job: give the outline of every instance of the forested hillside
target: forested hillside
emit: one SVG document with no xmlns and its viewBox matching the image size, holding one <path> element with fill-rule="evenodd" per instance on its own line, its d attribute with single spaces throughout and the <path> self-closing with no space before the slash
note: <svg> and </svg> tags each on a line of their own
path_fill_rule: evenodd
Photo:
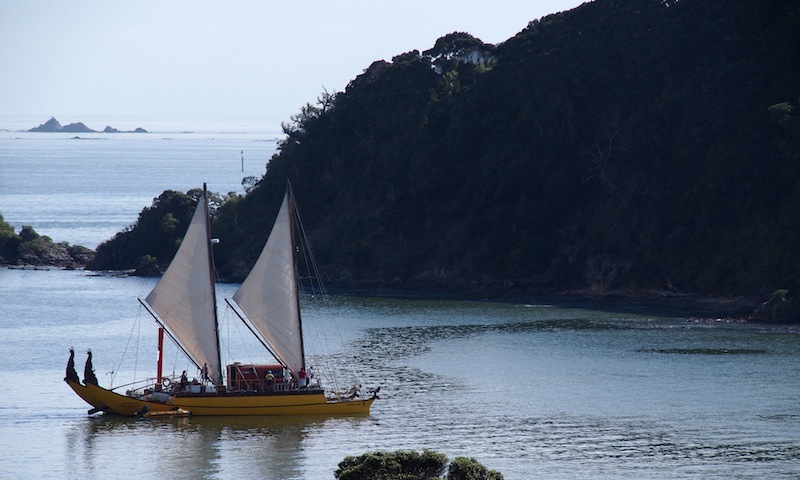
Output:
<svg viewBox="0 0 800 480">
<path fill-rule="evenodd" d="M 781 288 L 800 290 L 800 2 L 775 0 L 597 0 L 570 11 L 531 21 L 526 29 L 500 45 L 488 45 L 464 32 L 445 35 L 427 52 L 412 51 L 371 65 L 342 92 L 324 93 L 284 125 L 286 136 L 262 180 L 248 195 L 231 199 L 217 210 L 213 230 L 225 247 L 215 251 L 221 275 L 239 278 L 256 259 L 288 179 L 292 182 L 318 261 L 329 285 L 464 288 L 523 288 L 529 291 L 651 289 L 720 294 L 760 295 Z M 100 259 L 115 246 L 107 243 L 97 250 Z"/>
</svg>

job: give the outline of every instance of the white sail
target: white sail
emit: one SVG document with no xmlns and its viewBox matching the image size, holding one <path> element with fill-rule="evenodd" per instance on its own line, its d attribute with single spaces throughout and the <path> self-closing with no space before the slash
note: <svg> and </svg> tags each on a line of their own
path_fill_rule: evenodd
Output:
<svg viewBox="0 0 800 480">
<path fill-rule="evenodd" d="M 292 238 L 292 221 L 291 217 L 289 191 L 287 190 L 272 231 L 256 263 L 247 277 L 235 294 L 233 298 L 259 333 L 270 346 L 280 361 L 287 365 L 296 378 L 299 371 L 304 365 L 301 325 L 294 260 L 294 246 Z"/>
<path fill-rule="evenodd" d="M 174 258 L 155 287 L 145 299 L 180 345 L 199 367 L 207 366 L 209 378 L 216 384 L 222 384 L 222 373 L 217 332 L 216 301 L 211 266 L 210 240 L 208 226 L 209 217 L 205 191 L 193 215 L 190 225 Z"/>
</svg>

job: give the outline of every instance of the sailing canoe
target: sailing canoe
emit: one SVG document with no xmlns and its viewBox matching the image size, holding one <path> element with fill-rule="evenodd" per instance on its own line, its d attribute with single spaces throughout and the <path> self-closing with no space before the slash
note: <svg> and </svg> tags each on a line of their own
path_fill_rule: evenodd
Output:
<svg viewBox="0 0 800 480">
<path fill-rule="evenodd" d="M 233 298 L 251 324 L 250 330 L 280 363 L 276 365 L 248 365 L 246 371 L 238 362 L 228 366 L 228 385 L 224 384 L 224 373 L 221 361 L 207 194 L 205 189 L 176 255 L 154 288 L 142 303 L 160 325 L 158 367 L 155 382 L 123 394 L 98 386 L 91 365 L 91 352 L 85 370 L 84 387 L 74 371 L 73 351 L 67 365 L 67 382 L 76 394 L 94 407 L 89 412 L 103 411 L 128 416 L 186 411 L 190 415 L 245 415 L 368 414 L 380 388 L 373 390 L 370 398 L 359 398 L 360 385 L 356 384 L 346 396 L 334 392 L 329 395 L 318 385 L 305 385 L 306 368 L 295 259 L 294 216 L 291 189 L 289 185 L 272 230 L 254 267 Z M 184 379 L 179 385 L 162 376 L 163 331 L 167 333 L 202 373 L 202 384 L 187 386 Z M 263 374 L 277 367 L 284 371 L 281 388 L 272 388 L 272 380 L 265 384 Z M 303 382 L 289 382 L 290 376 Z"/>
</svg>

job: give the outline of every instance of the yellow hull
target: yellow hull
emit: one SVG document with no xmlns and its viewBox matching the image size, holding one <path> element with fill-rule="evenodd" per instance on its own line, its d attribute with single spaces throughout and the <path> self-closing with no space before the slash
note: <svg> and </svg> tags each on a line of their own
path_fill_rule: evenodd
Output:
<svg viewBox="0 0 800 480">
<path fill-rule="evenodd" d="M 94 408 L 88 412 L 95 413 L 104 410 L 108 408 L 103 402 L 99 400 L 93 395 L 92 395 L 87 387 L 77 382 L 70 380 L 65 380 L 77 395 Z"/>
<path fill-rule="evenodd" d="M 147 412 L 167 412 L 179 408 L 190 412 L 194 416 L 257 415 L 338 415 L 368 414 L 374 398 L 333 401 L 328 401 L 323 393 L 307 393 L 287 395 L 244 395 L 226 394 L 199 396 L 170 396 L 166 404 L 142 400 L 118 394 L 109 390 L 91 384 L 84 387 L 89 392 L 86 397 L 75 391 L 90 404 L 89 398 L 107 407 L 109 412 L 127 416 L 134 416 Z"/>
</svg>

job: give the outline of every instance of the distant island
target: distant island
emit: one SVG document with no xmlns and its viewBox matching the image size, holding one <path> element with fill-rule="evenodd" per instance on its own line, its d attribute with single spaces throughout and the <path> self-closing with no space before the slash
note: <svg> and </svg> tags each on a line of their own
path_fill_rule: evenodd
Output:
<svg viewBox="0 0 800 480">
<path fill-rule="evenodd" d="M 98 133 L 98 131 L 91 129 L 81 122 L 73 123 L 62 126 L 58 120 L 54 117 L 51 117 L 48 121 L 34 128 L 29 129 L 28 132 L 38 132 L 55 133 L 59 132 L 74 133 Z M 132 131 L 122 131 L 110 126 L 106 126 L 100 133 L 149 133 L 144 129 L 139 127 Z"/>
</svg>

